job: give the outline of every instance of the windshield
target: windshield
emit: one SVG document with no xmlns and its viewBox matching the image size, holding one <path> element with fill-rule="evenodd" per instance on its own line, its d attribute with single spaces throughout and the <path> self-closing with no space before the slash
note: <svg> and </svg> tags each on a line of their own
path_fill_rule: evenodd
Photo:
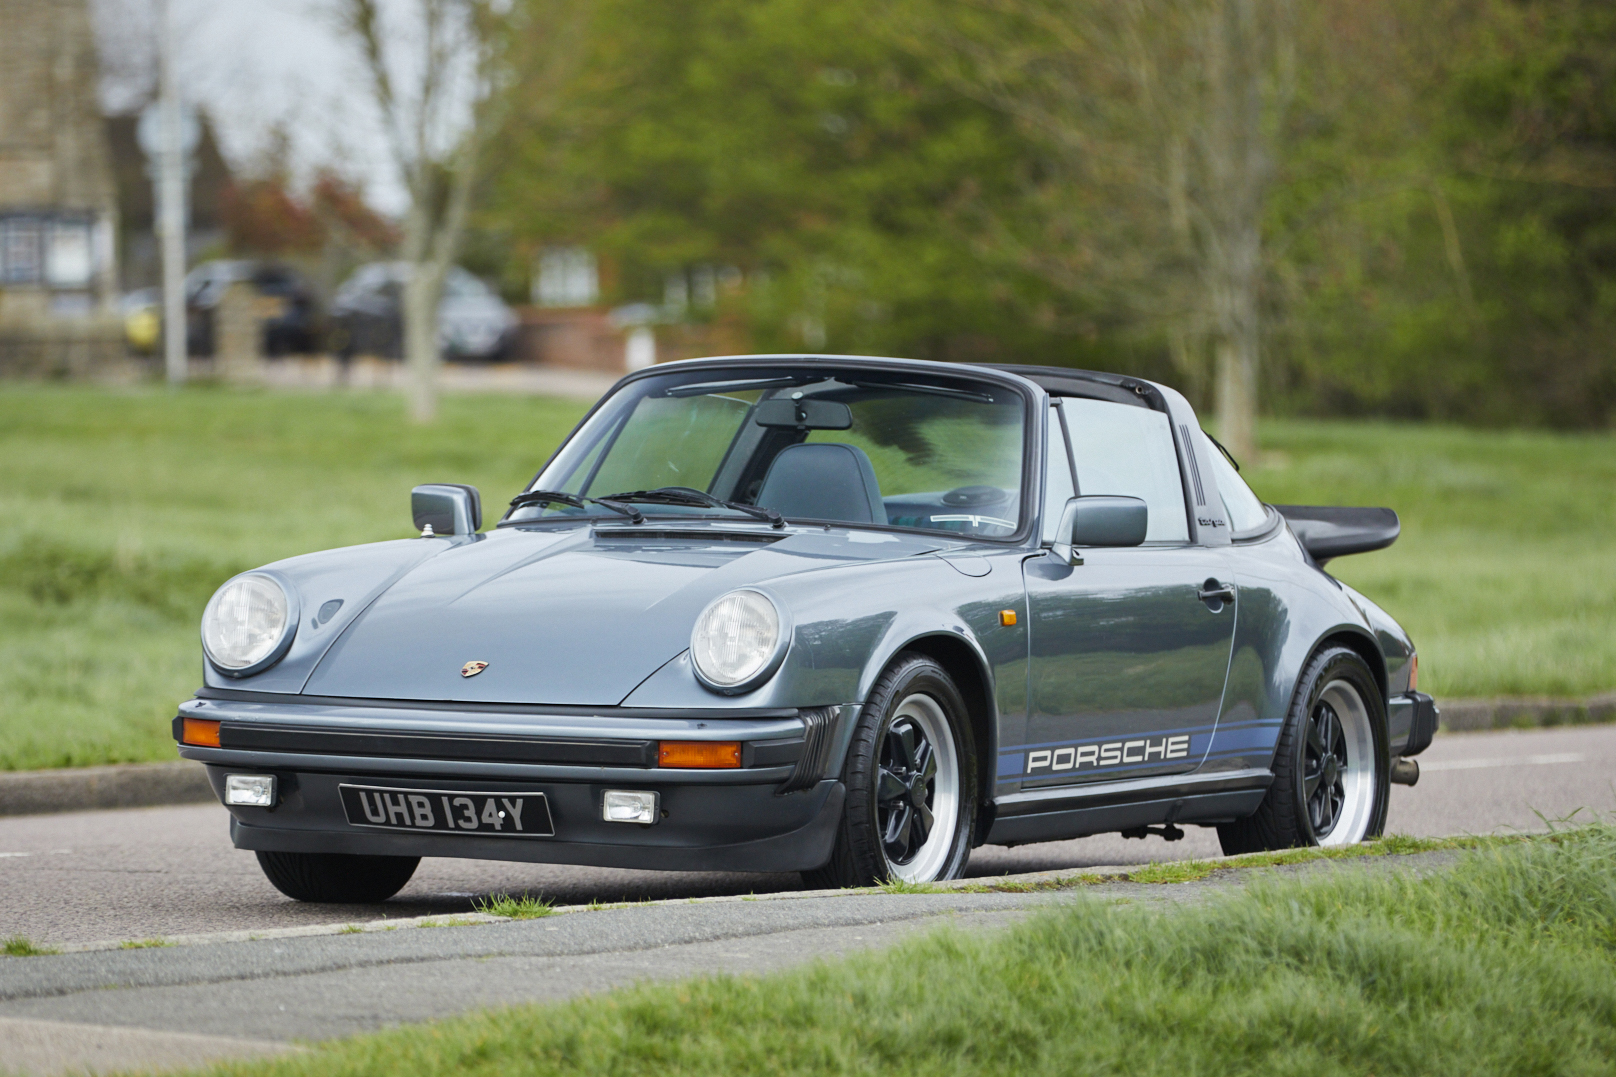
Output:
<svg viewBox="0 0 1616 1077">
<path fill-rule="evenodd" d="M 989 538 L 1010 537 L 1020 526 L 1026 403 L 1013 389 L 966 379 L 881 371 L 772 367 L 671 372 L 635 381 L 613 396 L 566 445 L 531 488 L 593 498 L 638 494 L 634 504 L 647 516 L 746 516 L 723 506 L 657 503 L 656 491 L 679 486 L 733 502 L 775 510 L 788 520 L 904 527 Z M 592 505 L 537 503 L 514 508 L 506 524 L 608 513 Z"/>
</svg>

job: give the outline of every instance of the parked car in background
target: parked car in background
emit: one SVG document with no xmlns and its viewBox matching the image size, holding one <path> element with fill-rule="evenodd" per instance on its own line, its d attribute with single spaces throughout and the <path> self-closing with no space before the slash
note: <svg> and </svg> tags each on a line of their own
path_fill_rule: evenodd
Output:
<svg viewBox="0 0 1616 1077">
<path fill-rule="evenodd" d="M 332 305 L 333 347 L 344 358 L 368 354 L 397 360 L 403 356 L 402 290 L 411 270 L 407 262 L 379 262 L 362 265 L 339 289 Z M 506 358 L 514 342 L 519 322 L 513 312 L 486 284 L 461 267 L 452 266 L 447 273 L 438 312 L 440 350 L 446 359 L 490 361 Z"/>
<path fill-rule="evenodd" d="M 247 260 L 214 260 L 200 263 L 187 274 L 185 281 L 188 350 L 191 355 L 214 355 L 216 344 L 218 304 L 231 284 L 246 282 L 263 301 L 261 353 L 268 356 L 311 353 L 319 350 L 319 310 L 313 289 L 299 271 L 285 264 Z"/>
<path fill-rule="evenodd" d="M 132 351 L 141 354 L 152 354 L 157 350 L 161 335 L 161 294 L 158 288 L 143 288 L 126 293 L 120 301 L 120 311 L 123 321 L 126 346 Z"/>
</svg>

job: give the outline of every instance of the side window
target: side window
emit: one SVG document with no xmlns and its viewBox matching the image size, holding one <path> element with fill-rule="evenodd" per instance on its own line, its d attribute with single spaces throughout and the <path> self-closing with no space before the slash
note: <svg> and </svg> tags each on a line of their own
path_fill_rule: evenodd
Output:
<svg viewBox="0 0 1616 1077">
<path fill-rule="evenodd" d="M 1146 408 L 1112 402 L 1068 397 L 1063 402 L 1076 466 L 1079 495 L 1105 494 L 1138 497 L 1147 503 L 1149 514 L 1146 542 L 1187 542 L 1189 534 L 1182 480 L 1167 415 Z"/>
<path fill-rule="evenodd" d="M 1042 527 L 1042 542 L 1049 543 L 1056 541 L 1056 532 L 1066 503 L 1075 493 L 1072 479 L 1071 462 L 1061 424 L 1058 402 L 1049 408 L 1045 469 L 1046 480 Z"/>
<path fill-rule="evenodd" d="M 1226 511 L 1231 533 L 1238 534 L 1255 531 L 1267 524 L 1267 509 L 1220 450 L 1207 439 L 1205 446 L 1207 457 L 1211 460 L 1219 491 Z"/>
</svg>

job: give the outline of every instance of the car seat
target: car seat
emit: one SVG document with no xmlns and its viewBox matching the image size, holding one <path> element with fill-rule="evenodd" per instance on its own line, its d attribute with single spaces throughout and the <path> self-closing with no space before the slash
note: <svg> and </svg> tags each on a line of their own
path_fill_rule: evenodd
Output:
<svg viewBox="0 0 1616 1077">
<path fill-rule="evenodd" d="M 772 461 L 756 499 L 756 504 L 774 509 L 786 518 L 833 520 L 855 523 L 887 524 L 888 519 L 872 464 L 867 455 L 857 447 L 843 443 L 804 443 L 786 447 Z"/>
</svg>

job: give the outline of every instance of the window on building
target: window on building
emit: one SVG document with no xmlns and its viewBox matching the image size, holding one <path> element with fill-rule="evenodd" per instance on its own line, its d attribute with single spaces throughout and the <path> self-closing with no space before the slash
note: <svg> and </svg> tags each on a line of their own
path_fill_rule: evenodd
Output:
<svg viewBox="0 0 1616 1077">
<path fill-rule="evenodd" d="M 548 247 L 541 252 L 532 292 L 533 302 L 542 307 L 580 307 L 593 305 L 599 300 L 599 275 L 595 256 L 583 247 Z"/>
</svg>

